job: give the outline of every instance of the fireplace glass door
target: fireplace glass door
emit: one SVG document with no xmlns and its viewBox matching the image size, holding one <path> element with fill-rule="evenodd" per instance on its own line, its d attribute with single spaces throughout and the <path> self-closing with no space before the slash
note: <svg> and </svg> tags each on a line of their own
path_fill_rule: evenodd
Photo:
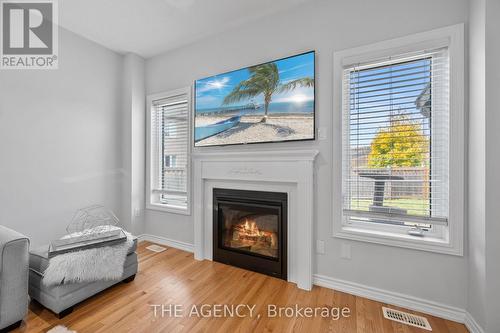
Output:
<svg viewBox="0 0 500 333">
<path fill-rule="evenodd" d="M 236 190 L 228 189 L 214 189 L 213 242 L 213 259 L 220 262 L 252 270 L 284 279 L 287 277 L 286 266 L 287 193 Z"/>
<path fill-rule="evenodd" d="M 234 250 L 265 256 L 274 259 L 278 259 L 279 249 L 279 226 L 280 210 L 276 207 L 259 204 L 251 204 L 233 203 L 221 202 L 218 207 L 222 216 L 220 245 L 224 248 Z"/>
</svg>

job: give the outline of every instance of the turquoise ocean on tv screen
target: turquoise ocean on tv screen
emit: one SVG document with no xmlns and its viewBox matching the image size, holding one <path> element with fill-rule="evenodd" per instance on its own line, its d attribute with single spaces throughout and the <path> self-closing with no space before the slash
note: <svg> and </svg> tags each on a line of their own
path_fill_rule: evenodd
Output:
<svg viewBox="0 0 500 333">
<path fill-rule="evenodd" d="M 311 113 L 311 115 L 314 111 L 314 103 L 313 99 L 308 101 L 300 102 L 301 103 L 293 102 L 271 102 L 269 106 L 269 115 L 276 114 L 294 114 L 301 113 L 299 114 Z M 235 108 L 230 106 L 228 107 L 223 107 L 203 109 L 198 109 L 196 113 L 202 113 L 207 114 L 219 112 L 226 110 L 234 109 Z M 255 110 L 241 110 L 239 114 L 244 115 L 260 114 L 264 114 L 264 108 L 260 107 L 259 109 Z"/>
</svg>

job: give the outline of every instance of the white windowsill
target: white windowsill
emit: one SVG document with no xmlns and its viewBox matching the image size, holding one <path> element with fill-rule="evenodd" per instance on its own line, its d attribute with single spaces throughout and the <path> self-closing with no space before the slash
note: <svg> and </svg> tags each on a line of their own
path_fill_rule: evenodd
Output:
<svg viewBox="0 0 500 333">
<path fill-rule="evenodd" d="M 334 232 L 335 237 L 340 238 L 366 242 L 385 245 L 412 249 L 447 254 L 461 256 L 462 254 L 460 249 L 453 247 L 448 240 L 437 238 L 430 236 L 425 236 L 421 237 L 398 233 L 394 233 L 386 231 L 371 230 L 364 228 L 348 226 L 344 226 L 338 231 Z"/>
<path fill-rule="evenodd" d="M 146 209 L 176 214 L 185 215 L 191 215 L 190 208 L 177 208 L 175 207 L 162 204 L 153 203 L 149 203 L 146 205 Z"/>
</svg>

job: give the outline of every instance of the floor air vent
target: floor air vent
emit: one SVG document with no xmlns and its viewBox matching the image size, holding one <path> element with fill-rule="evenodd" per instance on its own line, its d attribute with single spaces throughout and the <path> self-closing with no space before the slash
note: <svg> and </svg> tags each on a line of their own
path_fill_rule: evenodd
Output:
<svg viewBox="0 0 500 333">
<path fill-rule="evenodd" d="M 419 316 L 412 314 L 392 309 L 383 307 L 383 313 L 385 318 L 391 320 L 401 323 L 416 327 L 427 330 L 432 331 L 432 329 L 428 321 L 425 317 Z"/>
</svg>

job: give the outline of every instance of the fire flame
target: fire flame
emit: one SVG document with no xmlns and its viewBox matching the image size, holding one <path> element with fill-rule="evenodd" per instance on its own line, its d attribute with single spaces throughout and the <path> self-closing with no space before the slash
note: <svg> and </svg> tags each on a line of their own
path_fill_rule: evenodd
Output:
<svg viewBox="0 0 500 333">
<path fill-rule="evenodd" d="M 268 248 L 272 250 L 278 248 L 278 238 L 275 232 L 263 230 L 259 230 L 258 223 L 251 218 L 244 218 L 237 224 L 233 226 L 233 233 L 231 237 L 231 241 L 234 242 L 240 246 L 257 246 L 259 250 L 265 252 L 264 248 Z M 277 256 L 274 253 L 273 256 Z"/>
<path fill-rule="evenodd" d="M 249 219 L 245 219 L 245 222 L 243 226 L 243 229 L 246 235 L 251 236 L 262 236 L 263 234 L 258 228 L 256 222 L 252 220 L 252 221 L 247 220 Z"/>
</svg>

